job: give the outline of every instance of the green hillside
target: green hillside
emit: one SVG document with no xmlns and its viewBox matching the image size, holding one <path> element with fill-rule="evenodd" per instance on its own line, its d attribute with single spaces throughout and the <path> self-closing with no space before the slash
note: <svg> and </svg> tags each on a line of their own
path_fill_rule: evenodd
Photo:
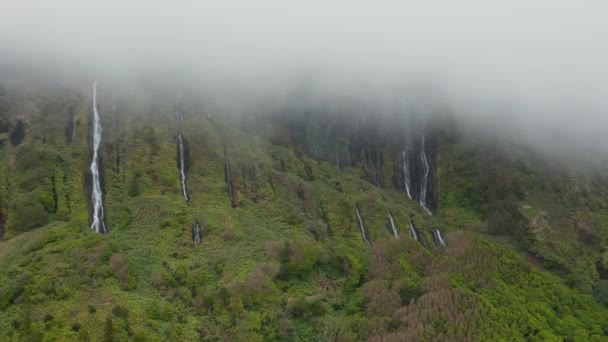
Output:
<svg viewBox="0 0 608 342">
<path fill-rule="evenodd" d="M 186 91 L 179 106 L 174 97 L 147 90 L 100 85 L 98 104 L 104 129 L 102 147 L 105 210 L 109 235 L 91 232 L 89 202 L 91 143 L 91 102 L 89 86 L 23 86 L 0 91 L 0 229 L 0 341 L 363 341 L 608 341 L 608 235 L 607 180 L 598 172 L 571 170 L 520 146 L 492 144 L 443 117 L 432 122 L 428 143 L 435 151 L 431 160 L 436 211 L 431 216 L 414 200 L 409 199 L 400 182 L 399 146 L 391 139 L 377 140 L 385 127 L 367 137 L 367 128 L 335 125 L 343 131 L 327 129 L 317 116 L 301 113 L 308 122 L 303 126 L 298 118 L 254 109 L 245 117 L 220 106 L 212 114 L 195 91 Z M 189 159 L 187 182 L 190 203 L 183 199 L 177 160 L 177 133 L 180 128 L 187 142 Z M 191 226 L 198 221 L 202 230 L 202 243 L 193 243 Z M 371 247 L 363 242 L 355 210 L 359 210 Z M 356 142 L 373 160 L 347 153 Z M 436 245 L 433 230 L 441 230 L 448 248 Z M 392 236 L 388 215 L 393 216 L 400 238 Z M 227 189 L 226 162 L 230 170 L 233 204 Z M 420 234 L 417 242 L 410 233 L 410 221 Z M 176 106 L 184 116 L 182 124 L 175 121 Z M 338 162 L 328 157 L 333 148 Z"/>
</svg>

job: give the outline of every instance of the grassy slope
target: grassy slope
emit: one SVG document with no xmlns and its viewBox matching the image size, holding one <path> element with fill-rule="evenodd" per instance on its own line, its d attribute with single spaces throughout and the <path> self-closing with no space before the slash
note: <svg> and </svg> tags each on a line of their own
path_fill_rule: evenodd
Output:
<svg viewBox="0 0 608 342">
<path fill-rule="evenodd" d="M 0 175 L 12 185 L 3 191 L 3 198 L 13 198 L 37 191 L 43 202 L 52 187 L 29 189 L 14 185 L 29 179 L 30 166 L 17 171 L 21 150 L 30 149 L 43 155 L 50 152 L 49 144 L 65 164 L 66 181 L 55 187 L 67 202 L 46 217 L 44 226 L 17 235 L 9 229 L 8 240 L 0 243 L 0 339 L 99 340 L 111 336 L 117 340 L 296 340 L 425 339 L 558 340 L 562 337 L 600 340 L 608 313 L 588 296 L 562 285 L 558 278 L 530 266 L 520 255 L 476 233 L 462 233 L 461 228 L 475 228 L 483 222 L 473 200 L 445 189 L 454 214 L 431 218 L 402 193 L 377 188 L 361 179 L 361 169 L 338 170 L 326 163 L 306 159 L 287 146 L 269 144 L 268 139 L 240 131 L 228 122 L 208 120 L 193 103 L 184 105 L 184 133 L 190 145 L 191 164 L 188 177 L 191 205 L 183 203 L 175 158 L 176 129 L 168 102 L 140 96 L 119 108 L 123 124 L 116 127 L 106 124 L 105 170 L 106 206 L 110 235 L 101 237 L 90 232 L 87 221 L 86 196 L 80 185 L 85 184 L 87 98 L 76 100 L 80 122 L 72 146 L 62 141 L 64 112 L 60 104 L 46 112 L 53 129 L 33 125 L 22 146 L 0 148 L 4 160 L 14 161 Z M 231 208 L 224 180 L 223 143 L 230 158 L 238 207 Z M 448 252 L 435 249 L 430 230 L 438 224 L 448 232 Z M 374 245 L 370 250 L 360 239 L 354 208 L 358 205 Z M 50 180 L 54 163 L 43 158 L 30 161 L 42 170 L 36 176 L 43 185 Z M 406 229 L 410 214 L 423 234 L 424 246 L 412 240 Z M 201 244 L 194 246 L 189 234 L 193 221 L 200 221 L 205 235 Z M 387 228 L 387 211 L 391 212 L 403 236 L 395 241 Z M 101 111 L 109 117 L 110 99 L 101 97 Z M 43 129 L 52 140 L 36 141 Z M 112 163 L 119 156 L 118 168 Z"/>
</svg>

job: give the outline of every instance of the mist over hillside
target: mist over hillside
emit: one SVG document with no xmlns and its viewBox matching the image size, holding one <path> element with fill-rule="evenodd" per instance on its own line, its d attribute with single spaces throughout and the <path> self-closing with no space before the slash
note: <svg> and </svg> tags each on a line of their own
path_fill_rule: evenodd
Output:
<svg viewBox="0 0 608 342">
<path fill-rule="evenodd" d="M 303 83 L 309 84 L 317 94 L 330 97 L 365 97 L 374 100 L 388 95 L 407 101 L 421 92 L 412 94 L 405 89 L 423 89 L 424 96 L 443 100 L 444 109 L 476 126 L 551 153 L 595 159 L 606 156 L 607 141 L 602 131 L 607 124 L 608 90 L 606 86 L 608 49 L 603 41 L 608 32 L 608 26 L 601 17 L 606 5 L 600 1 L 589 1 L 582 4 L 565 1 L 510 2 L 506 4 L 469 0 L 452 4 L 412 1 L 393 1 L 352 3 L 345 1 L 288 2 L 268 0 L 252 3 L 237 1 L 136 1 L 22 1 L 8 0 L 0 25 L 0 44 L 5 68 L 13 69 L 16 63 L 30 67 L 36 73 L 55 78 L 67 75 L 89 83 L 93 80 L 138 81 L 148 86 L 179 85 L 189 81 L 204 94 L 222 94 L 226 103 L 278 103 L 291 100 L 285 96 Z"/>
<path fill-rule="evenodd" d="M 502 341 L 602 341 L 608 337 L 608 211 L 608 87 L 606 5 L 600 1 L 460 1 L 448 4 L 434 1 L 171 1 L 5 0 L 0 15 L 0 341 Z"/>
</svg>

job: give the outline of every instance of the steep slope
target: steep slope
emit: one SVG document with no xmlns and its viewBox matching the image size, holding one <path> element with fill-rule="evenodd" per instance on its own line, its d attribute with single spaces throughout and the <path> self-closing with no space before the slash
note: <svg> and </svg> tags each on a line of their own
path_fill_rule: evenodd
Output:
<svg viewBox="0 0 608 342">
<path fill-rule="evenodd" d="M 441 183 L 439 219 L 456 227 L 492 234 L 521 252 L 532 262 L 561 276 L 568 285 L 584 293 L 594 294 L 597 300 L 606 305 L 606 299 L 606 251 L 608 221 L 606 199 L 608 184 L 604 166 L 596 164 L 574 165 L 565 161 L 552 160 L 539 153 L 516 144 L 500 145 L 479 134 L 455 130 L 444 138 L 450 142 L 442 144 L 440 170 L 441 178 L 446 180 Z"/>
<path fill-rule="evenodd" d="M 425 149 L 420 131 L 405 135 L 401 124 L 387 134 L 381 124 L 364 118 L 353 128 L 319 107 L 282 117 L 275 114 L 236 119 L 229 112 L 208 113 L 198 97 L 185 91 L 178 104 L 173 96 L 98 84 L 98 107 L 104 129 L 100 149 L 107 235 L 93 233 L 91 227 L 90 180 L 92 107 L 89 84 L 69 89 L 15 89 L 2 94 L 0 122 L 8 122 L 1 138 L 11 140 L 0 147 L 3 166 L 0 172 L 0 222 L 6 222 L 5 241 L 0 242 L 0 340 L 240 340 L 245 341 L 290 340 L 438 340 L 601 340 L 606 338 L 608 311 L 583 291 L 567 287 L 561 279 L 530 264 L 522 255 L 522 246 L 504 246 L 486 232 L 505 233 L 492 215 L 503 208 L 486 190 L 475 158 L 457 154 L 458 146 L 475 146 L 446 139 L 439 123 L 429 123 Z M 424 174 L 422 151 L 427 152 L 430 178 L 427 185 L 431 215 L 419 204 Z M 179 134 L 187 143 L 187 168 L 179 162 Z M 411 170 L 412 200 L 407 193 L 405 170 Z M 443 231 L 447 249 L 436 242 L 436 229 Z M 403 151 L 410 146 L 412 157 L 403 158 Z M 187 197 L 184 201 L 183 176 L 187 185 Z M 10 135 L 22 137 L 13 144 Z M 399 233 L 396 239 L 391 222 Z"/>
</svg>

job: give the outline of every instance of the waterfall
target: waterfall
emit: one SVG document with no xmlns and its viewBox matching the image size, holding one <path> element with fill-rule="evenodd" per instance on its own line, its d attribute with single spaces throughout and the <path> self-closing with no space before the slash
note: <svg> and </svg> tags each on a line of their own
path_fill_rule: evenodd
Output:
<svg viewBox="0 0 608 342">
<path fill-rule="evenodd" d="M 175 104 L 175 114 L 176 120 L 178 123 L 182 123 L 183 121 L 183 116 L 181 112 L 181 98 L 182 96 L 181 91 L 180 89 L 176 95 Z"/>
<path fill-rule="evenodd" d="M 434 230 L 434 235 L 436 242 L 437 245 L 445 248 L 447 247 L 445 242 L 442 237 L 441 232 L 437 229 Z"/>
<path fill-rule="evenodd" d="M 427 206 L 427 198 L 428 178 L 430 170 L 425 150 L 425 136 L 424 132 L 422 136 L 421 147 L 421 159 L 423 166 L 423 171 L 422 182 L 420 186 L 420 193 L 419 202 L 423 209 L 432 216 L 432 213 Z"/>
<path fill-rule="evenodd" d="M 234 200 L 234 198 L 232 186 L 232 181 L 231 177 L 229 160 L 226 151 L 225 152 L 225 176 L 227 185 L 227 189 L 229 194 L 231 203 L 233 207 L 236 207 Z"/>
<path fill-rule="evenodd" d="M 179 134 L 178 132 L 179 154 L 179 167 L 181 179 L 182 188 L 183 196 L 187 204 L 188 202 L 189 204 L 189 199 L 186 187 L 185 158 L 185 152 L 183 140 L 181 132 Z"/>
<path fill-rule="evenodd" d="M 201 231 L 200 227 L 198 223 L 196 223 L 193 225 L 192 232 L 192 236 L 195 244 L 200 244 L 201 240 Z"/>
<path fill-rule="evenodd" d="M 105 221 L 103 205 L 103 196 L 101 188 L 100 171 L 99 167 L 100 161 L 100 157 L 98 152 L 101 141 L 102 130 L 99 113 L 97 109 L 97 82 L 95 81 L 92 86 L 93 96 L 93 102 L 92 106 L 93 112 L 93 155 L 90 167 L 90 169 L 92 176 L 92 196 L 93 216 L 93 221 L 91 227 L 96 233 L 106 234 L 107 232 Z"/>
<path fill-rule="evenodd" d="M 178 124 L 178 165 L 180 173 L 180 177 L 182 188 L 182 193 L 186 203 L 189 203 L 189 197 L 187 192 L 186 183 L 186 162 L 185 160 L 186 156 L 183 138 L 181 128 L 181 124 L 183 121 L 183 116 L 180 111 L 181 103 L 181 92 L 180 90 L 176 96 L 175 107 L 175 117 Z"/>
<path fill-rule="evenodd" d="M 396 238 L 398 239 L 399 238 L 397 229 L 394 222 L 392 215 L 391 216 L 390 211 L 388 217 L 389 217 L 389 221 L 391 229 L 392 232 L 395 237 Z"/>
<path fill-rule="evenodd" d="M 408 150 L 407 155 L 405 150 L 402 150 L 403 165 L 403 169 L 405 182 L 405 186 L 406 192 L 410 200 L 412 199 L 411 190 L 411 186 L 410 173 L 408 161 L 409 155 L 409 147 Z"/>
<path fill-rule="evenodd" d="M 208 110 L 207 112 L 207 108 L 206 104 L 203 104 L 203 109 L 204 113 L 206 113 L 208 119 L 211 120 L 213 119 L 212 115 Z"/>
<path fill-rule="evenodd" d="M 417 233 L 413 225 L 414 224 L 410 222 L 410 231 L 413 238 L 417 241 L 419 241 Z"/>
<path fill-rule="evenodd" d="M 370 246 L 371 246 L 371 244 L 367 237 L 367 235 L 364 227 L 363 222 L 361 217 L 357 206 L 355 207 L 359 225 L 359 227 L 361 232 L 362 238 L 367 245 Z"/>
</svg>

